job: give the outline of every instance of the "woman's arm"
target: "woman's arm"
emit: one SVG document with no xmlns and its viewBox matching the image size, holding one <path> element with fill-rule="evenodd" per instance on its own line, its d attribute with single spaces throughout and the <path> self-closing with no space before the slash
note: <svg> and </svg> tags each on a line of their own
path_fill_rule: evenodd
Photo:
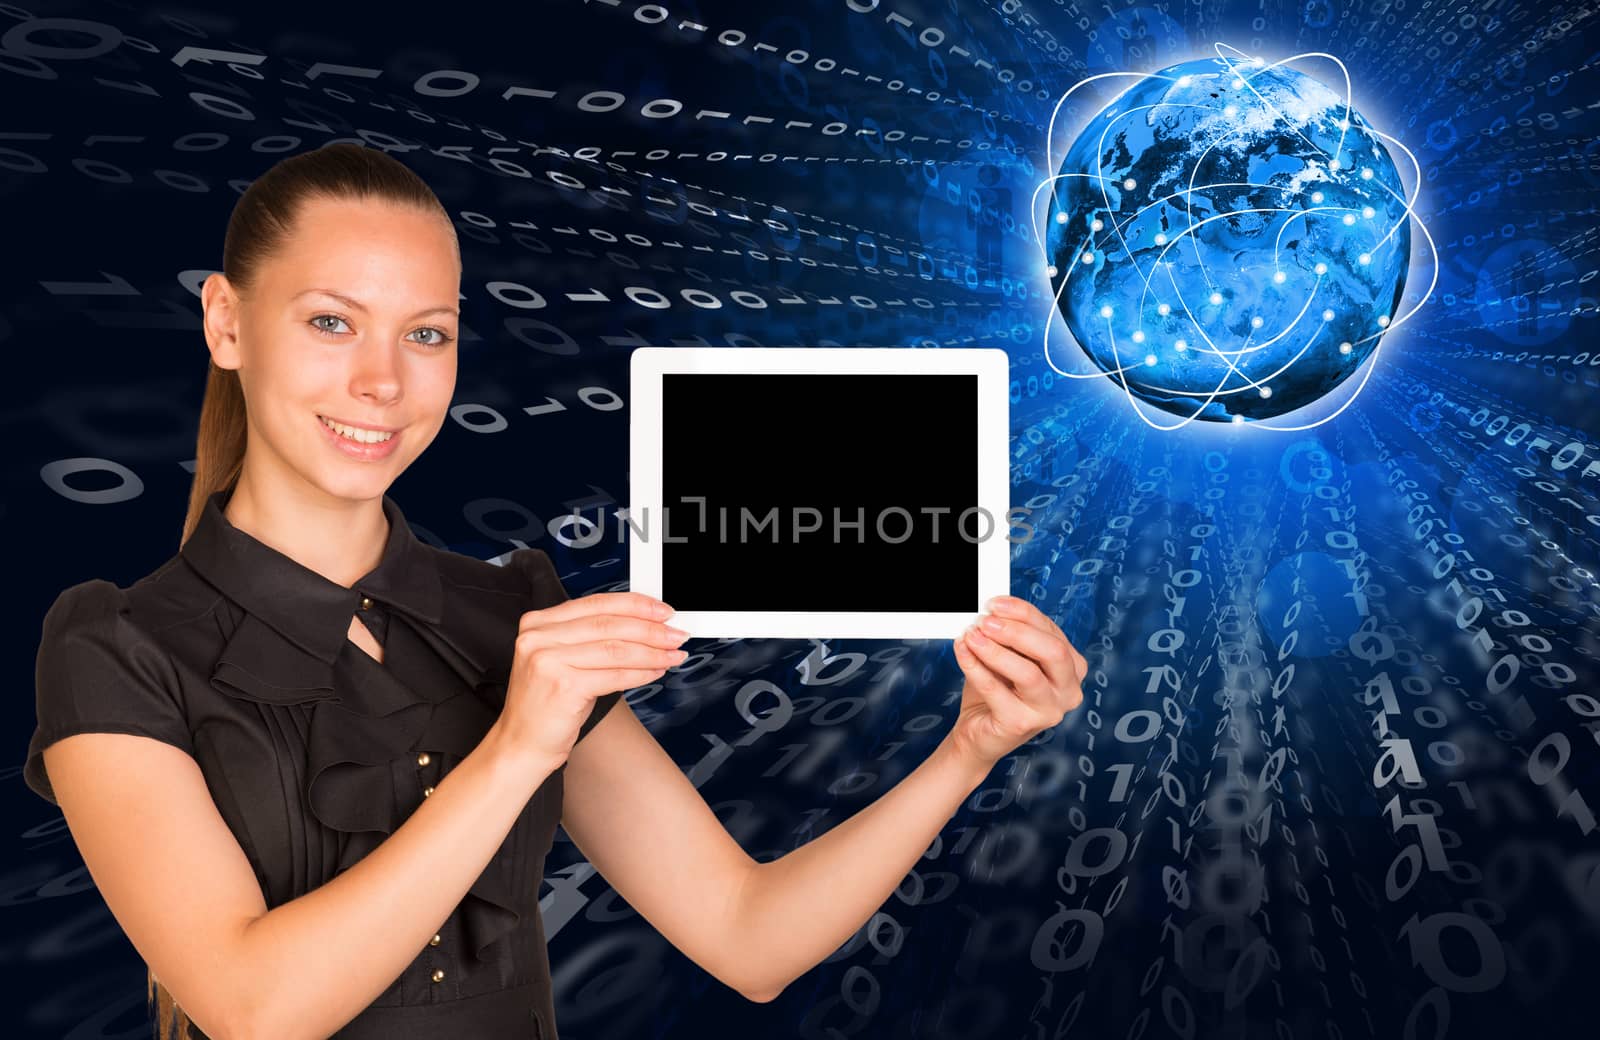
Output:
<svg viewBox="0 0 1600 1040">
<path fill-rule="evenodd" d="M 196 761 L 185 753 L 149 737 L 118 732 L 85 732 L 61 738 L 43 751 L 55 795 L 91 877 L 133 946 L 198 1027 L 219 1040 L 328 1036 L 364 1010 L 413 961 L 491 859 L 529 799 L 551 770 L 522 748 L 513 749 L 497 723 L 481 743 L 437 784 L 433 793 L 381 846 L 329 883 L 270 911 L 237 839 L 223 822 Z"/>
<path fill-rule="evenodd" d="M 624 701 L 616 706 L 574 750 L 566 766 L 562 824 L 571 839 L 612 888 L 674 946 L 719 981 L 753 1001 L 773 1000 L 785 982 L 830 953 L 887 897 L 963 799 L 989 770 L 942 748 L 875 803 L 806 846 L 773 863 L 759 863 L 743 851 L 686 776 Z"/>
<path fill-rule="evenodd" d="M 888 899 L 968 795 L 983 781 L 990 768 L 959 752 L 947 740 L 891 790 L 830 830 L 776 860 L 760 863 L 748 875 L 736 914 L 742 958 L 758 966 L 773 983 L 756 999 L 770 1000 L 793 980 L 833 953 Z"/>
<path fill-rule="evenodd" d="M 1054 726 L 1082 703 L 1081 681 L 1088 665 L 1054 621 L 1025 600 L 1002 595 L 991 600 L 981 619 L 954 641 L 955 658 L 966 677 L 957 723 L 931 756 L 887 794 L 830 831 L 774 861 L 757 865 L 744 888 L 736 916 L 743 952 L 775 980 L 773 994 L 836 950 L 891 894 L 951 815 L 1000 759 L 1028 740 Z"/>
<path fill-rule="evenodd" d="M 1082 701 L 1080 682 L 1086 666 L 1055 623 L 1026 602 L 1002 596 L 991 604 L 992 637 L 981 643 L 971 634 L 955 642 L 956 659 L 967 676 L 956 724 L 927 760 L 878 800 L 804 846 L 768 863 L 758 863 L 743 852 L 694 786 L 624 702 L 606 716 L 573 752 L 566 766 L 562 825 L 578 847 L 623 899 L 704 970 L 754 1001 L 771 1000 L 791 981 L 831 954 L 889 897 L 954 812 L 999 760 L 1025 741 L 1053 726 Z"/>
</svg>

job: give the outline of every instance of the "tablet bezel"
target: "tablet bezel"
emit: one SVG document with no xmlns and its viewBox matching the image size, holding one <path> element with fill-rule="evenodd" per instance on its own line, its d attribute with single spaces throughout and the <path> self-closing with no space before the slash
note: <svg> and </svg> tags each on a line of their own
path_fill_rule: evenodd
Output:
<svg viewBox="0 0 1600 1040">
<path fill-rule="evenodd" d="M 952 373 L 978 376 L 978 503 L 993 519 L 992 534 L 977 545 L 978 594 L 969 611 L 678 611 L 667 622 L 697 637 L 738 638 L 954 638 L 976 619 L 991 596 L 1010 594 L 1009 487 L 1009 356 L 999 348 L 639 347 L 630 358 L 630 507 L 622 527 L 629 544 L 629 589 L 662 599 L 661 524 L 662 510 L 662 378 L 666 373 L 923 374 Z M 642 539 L 635 526 L 648 529 Z"/>
</svg>

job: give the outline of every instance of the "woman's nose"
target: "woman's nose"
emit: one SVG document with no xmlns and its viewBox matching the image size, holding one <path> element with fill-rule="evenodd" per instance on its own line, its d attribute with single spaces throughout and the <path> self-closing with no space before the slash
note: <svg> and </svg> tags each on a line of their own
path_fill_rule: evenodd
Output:
<svg viewBox="0 0 1600 1040">
<path fill-rule="evenodd" d="M 399 360 L 400 347 L 385 340 L 375 339 L 362 344 L 355 352 L 351 377 L 351 389 L 356 395 L 379 400 L 388 400 L 398 396 L 401 389 L 401 370 Z"/>
</svg>

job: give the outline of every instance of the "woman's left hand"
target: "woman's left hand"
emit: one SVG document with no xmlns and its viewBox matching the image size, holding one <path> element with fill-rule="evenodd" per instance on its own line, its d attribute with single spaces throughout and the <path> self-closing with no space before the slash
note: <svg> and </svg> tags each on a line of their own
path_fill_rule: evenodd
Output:
<svg viewBox="0 0 1600 1040">
<path fill-rule="evenodd" d="M 991 602 L 989 612 L 953 642 L 956 659 L 966 677 L 957 722 L 946 739 L 964 756 L 988 768 L 1026 741 L 1059 723 L 1066 713 L 1082 704 L 1081 681 L 1087 670 L 1087 660 L 1073 648 L 1058 625 L 1028 601 L 1002 595 Z"/>
</svg>

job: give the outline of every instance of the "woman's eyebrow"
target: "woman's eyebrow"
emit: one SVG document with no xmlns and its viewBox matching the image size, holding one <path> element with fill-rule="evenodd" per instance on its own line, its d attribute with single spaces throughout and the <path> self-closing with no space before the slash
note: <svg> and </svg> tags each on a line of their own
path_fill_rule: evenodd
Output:
<svg viewBox="0 0 1600 1040">
<path fill-rule="evenodd" d="M 335 299 L 355 310 L 366 311 L 366 307 L 355 299 L 337 291 L 323 288 L 312 288 L 297 294 L 294 298 L 314 293 L 319 293 Z M 434 313 L 444 313 L 454 315 L 458 313 L 455 308 L 447 306 L 436 306 L 420 310 L 410 317 L 417 317 Z"/>
</svg>

